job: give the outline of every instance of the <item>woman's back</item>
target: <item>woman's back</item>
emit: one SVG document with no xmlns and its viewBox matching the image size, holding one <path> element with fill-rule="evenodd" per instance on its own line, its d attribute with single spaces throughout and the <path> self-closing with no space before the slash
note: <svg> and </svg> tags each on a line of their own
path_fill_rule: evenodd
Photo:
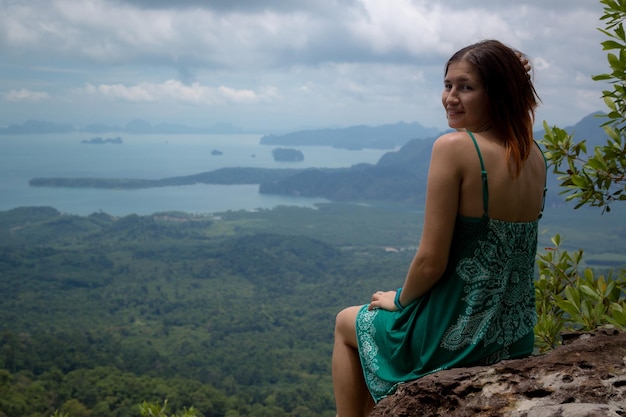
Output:
<svg viewBox="0 0 626 417">
<path fill-rule="evenodd" d="M 542 209 L 546 175 L 546 168 L 545 161 L 538 147 L 534 145 L 526 162 L 522 168 L 517 178 L 513 178 L 512 171 L 506 159 L 506 148 L 503 142 L 488 132 L 473 134 L 483 160 L 484 168 L 487 173 L 488 191 L 488 214 L 490 218 L 511 222 L 527 222 L 536 220 L 539 216 Z M 464 217 L 480 217 L 484 214 L 483 201 L 483 186 L 479 153 L 476 149 L 470 136 L 464 132 L 457 132 L 458 137 L 457 141 L 462 142 L 462 152 L 455 154 L 463 156 L 456 162 L 461 164 L 461 182 L 458 213 Z"/>
</svg>

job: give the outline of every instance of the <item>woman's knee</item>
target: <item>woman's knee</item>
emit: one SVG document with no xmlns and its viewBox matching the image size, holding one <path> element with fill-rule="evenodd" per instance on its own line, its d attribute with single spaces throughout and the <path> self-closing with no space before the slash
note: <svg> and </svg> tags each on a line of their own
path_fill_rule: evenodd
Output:
<svg viewBox="0 0 626 417">
<path fill-rule="evenodd" d="M 336 337 L 340 336 L 346 340 L 352 342 L 356 342 L 356 317 L 361 307 L 359 306 L 353 306 L 344 309 L 337 314 L 336 318 L 335 329 L 335 333 Z"/>
</svg>

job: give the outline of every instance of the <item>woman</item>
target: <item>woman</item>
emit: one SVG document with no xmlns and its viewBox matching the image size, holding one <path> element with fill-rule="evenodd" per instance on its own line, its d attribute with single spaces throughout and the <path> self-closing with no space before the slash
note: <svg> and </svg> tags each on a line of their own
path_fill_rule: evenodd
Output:
<svg viewBox="0 0 626 417">
<path fill-rule="evenodd" d="M 433 145 L 427 185 L 423 232 L 417 252 L 410 266 L 403 286 L 396 291 L 375 292 L 369 305 L 349 307 L 337 314 L 332 366 L 338 417 L 366 416 L 377 401 L 393 392 L 397 385 L 442 369 L 477 364 L 490 364 L 503 359 L 527 356 L 532 353 L 534 341 L 533 328 L 536 322 L 533 279 L 538 220 L 543 209 L 546 177 L 546 165 L 542 153 L 534 143 L 532 133 L 535 109 L 539 99 L 523 64 L 528 63 L 517 52 L 495 40 L 488 40 L 463 48 L 452 56 L 446 65 L 442 100 L 449 126 L 458 131 L 440 136 Z"/>
</svg>

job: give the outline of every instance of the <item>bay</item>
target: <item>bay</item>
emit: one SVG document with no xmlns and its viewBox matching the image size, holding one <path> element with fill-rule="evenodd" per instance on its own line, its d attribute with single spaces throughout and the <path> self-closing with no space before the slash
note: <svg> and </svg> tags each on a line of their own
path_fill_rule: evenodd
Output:
<svg viewBox="0 0 626 417">
<path fill-rule="evenodd" d="M 233 210 L 248 210 L 272 208 L 280 205 L 313 207 L 326 199 L 258 194 L 258 185 L 215 185 L 207 184 L 127 190 L 30 187 L 27 182 L 34 177 L 70 177 L 154 179 L 195 174 L 226 167 L 291 168 L 323 167 L 334 168 L 347 167 L 360 163 L 375 163 L 387 150 L 369 149 L 354 151 L 324 147 L 299 147 L 306 159 L 300 162 L 275 162 L 271 153 L 276 146 L 260 145 L 261 135 L 123 135 L 119 134 L 100 135 L 104 138 L 121 136 L 124 144 L 85 144 L 80 141 L 90 139 L 95 135 L 82 133 L 60 134 L 0 136 L 0 211 L 26 206 L 51 206 L 64 213 L 86 215 L 100 211 L 119 216 L 134 214 L 144 215 L 173 210 L 194 213 L 212 213 Z M 213 151 L 219 151 L 222 155 L 212 155 Z"/>
</svg>

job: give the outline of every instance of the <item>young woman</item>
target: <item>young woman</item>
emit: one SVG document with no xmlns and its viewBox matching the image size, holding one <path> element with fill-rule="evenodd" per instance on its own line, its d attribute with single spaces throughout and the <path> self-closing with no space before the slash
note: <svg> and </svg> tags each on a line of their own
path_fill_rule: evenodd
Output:
<svg viewBox="0 0 626 417">
<path fill-rule="evenodd" d="M 527 356 L 532 353 L 534 341 L 533 328 L 536 321 L 533 280 L 538 220 L 543 209 L 546 178 L 546 163 L 534 141 L 532 131 L 535 110 L 539 99 L 527 73 L 527 61 L 512 49 L 495 40 L 488 40 L 464 48 L 454 54 L 446 64 L 442 100 L 449 126 L 458 131 L 440 136 L 433 145 L 428 178 L 423 231 L 417 252 L 410 266 L 403 286 L 396 291 L 375 292 L 368 305 L 350 307 L 337 314 L 332 365 L 338 417 L 366 416 L 376 402 L 393 392 L 397 385 L 443 369 L 480 364 L 491 364 L 503 359 Z"/>
</svg>

